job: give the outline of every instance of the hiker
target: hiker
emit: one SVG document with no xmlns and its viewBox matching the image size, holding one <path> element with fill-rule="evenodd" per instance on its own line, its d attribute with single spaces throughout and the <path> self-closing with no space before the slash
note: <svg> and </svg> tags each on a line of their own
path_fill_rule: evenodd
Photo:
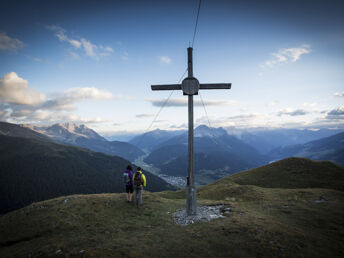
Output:
<svg viewBox="0 0 344 258">
<path fill-rule="evenodd" d="M 144 175 L 141 170 L 141 167 L 138 167 L 136 172 L 133 177 L 134 191 L 134 202 L 137 207 L 140 205 L 142 205 L 142 195 L 143 187 L 146 187 L 146 179 Z"/>
<path fill-rule="evenodd" d="M 131 202 L 132 202 L 133 192 L 133 176 L 132 169 L 131 165 L 128 165 L 126 170 L 123 174 L 123 180 L 125 184 L 126 188 L 126 198 L 128 203 Z"/>
</svg>

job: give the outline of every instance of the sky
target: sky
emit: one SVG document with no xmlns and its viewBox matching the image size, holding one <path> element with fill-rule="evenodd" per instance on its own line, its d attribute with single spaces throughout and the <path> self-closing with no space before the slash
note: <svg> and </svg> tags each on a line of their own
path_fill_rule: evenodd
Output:
<svg viewBox="0 0 344 258">
<path fill-rule="evenodd" d="M 15 123 L 43 125 L 65 122 L 82 123 L 104 135 L 113 135 L 137 133 L 155 129 L 177 130 L 187 128 L 187 97 L 180 91 L 151 91 L 150 86 L 156 84 L 177 84 L 187 68 L 187 48 L 192 42 L 199 0 L 175 1 L 30 1 L 2 0 L 0 11 L 0 120 Z M 193 48 L 194 60 L 194 76 L 202 83 L 233 83 L 230 90 L 202 90 L 194 99 L 195 125 L 204 124 L 216 127 L 247 129 L 254 128 L 344 128 L 344 1 L 263 1 L 242 1 L 202 0 Z M 161 106 L 170 95 L 167 105 L 161 110 Z"/>
</svg>

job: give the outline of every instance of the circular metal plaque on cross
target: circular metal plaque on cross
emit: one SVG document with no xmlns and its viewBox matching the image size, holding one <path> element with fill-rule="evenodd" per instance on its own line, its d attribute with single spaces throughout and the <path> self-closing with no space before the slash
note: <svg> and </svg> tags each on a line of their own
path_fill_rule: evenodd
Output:
<svg viewBox="0 0 344 258">
<path fill-rule="evenodd" d="M 182 81 L 182 85 L 181 85 L 184 95 L 197 95 L 200 87 L 199 81 L 196 78 L 192 77 L 187 77 Z"/>
</svg>

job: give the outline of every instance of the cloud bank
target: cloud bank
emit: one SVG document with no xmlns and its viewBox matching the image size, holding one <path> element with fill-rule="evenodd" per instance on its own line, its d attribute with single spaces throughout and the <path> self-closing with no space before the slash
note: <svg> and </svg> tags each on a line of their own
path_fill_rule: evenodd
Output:
<svg viewBox="0 0 344 258">
<path fill-rule="evenodd" d="M 283 109 L 279 111 L 278 111 L 277 115 L 280 116 L 284 115 L 295 116 L 301 116 L 309 114 L 310 112 L 306 110 L 300 109 L 292 110 L 294 109 L 286 108 L 288 109 Z"/>
<path fill-rule="evenodd" d="M 38 92 L 31 90 L 28 86 L 28 81 L 21 78 L 14 72 L 10 72 L 0 79 L 0 118 L 1 120 L 26 123 L 58 122 L 63 121 L 90 123 L 100 123 L 109 121 L 101 118 L 82 118 L 70 112 L 76 109 L 75 104 L 78 102 L 85 100 L 111 100 L 120 98 L 107 91 L 101 90 L 94 87 L 81 87 L 68 89 L 62 93 L 54 94 L 48 97 Z"/>
<path fill-rule="evenodd" d="M 344 106 L 340 106 L 342 107 L 338 107 L 329 111 L 326 115 L 326 119 L 343 120 L 344 120 Z"/>
<path fill-rule="evenodd" d="M 232 100 L 233 101 L 223 100 L 203 100 L 205 106 L 232 106 L 236 104 L 237 104 L 237 102 Z M 165 105 L 165 107 L 180 107 L 187 106 L 188 102 L 187 98 L 182 98 L 178 99 L 170 99 Z M 154 106 L 160 107 L 163 106 L 166 100 L 164 99 L 144 99 L 147 101 L 152 102 L 150 103 Z M 201 100 L 195 98 L 194 102 L 194 106 L 202 106 L 202 104 Z"/>
<path fill-rule="evenodd" d="M 340 93 L 338 93 L 338 92 L 333 95 L 336 97 L 344 97 L 344 92 Z"/>
</svg>

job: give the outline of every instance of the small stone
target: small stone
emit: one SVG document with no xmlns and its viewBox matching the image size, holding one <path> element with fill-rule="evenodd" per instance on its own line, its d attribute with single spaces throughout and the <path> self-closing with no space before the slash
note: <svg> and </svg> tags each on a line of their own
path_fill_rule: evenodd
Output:
<svg viewBox="0 0 344 258">
<path fill-rule="evenodd" d="M 62 252 L 62 251 L 63 250 L 59 249 L 54 253 L 57 254 L 58 254 Z"/>
<path fill-rule="evenodd" d="M 321 203 L 325 202 L 325 200 L 321 195 L 318 200 L 314 200 L 315 203 Z"/>
</svg>

